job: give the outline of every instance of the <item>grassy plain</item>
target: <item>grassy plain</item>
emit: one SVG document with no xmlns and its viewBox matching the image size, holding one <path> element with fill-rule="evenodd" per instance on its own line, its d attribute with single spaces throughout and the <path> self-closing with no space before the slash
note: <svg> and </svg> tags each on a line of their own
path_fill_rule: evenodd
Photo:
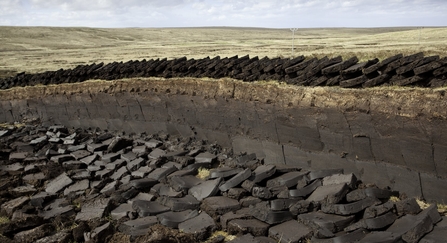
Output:
<svg viewBox="0 0 447 243">
<path fill-rule="evenodd" d="M 88 64 L 92 63 L 149 59 L 154 58 L 175 58 L 185 56 L 189 58 L 199 58 L 221 56 L 246 55 L 264 57 L 292 57 L 292 32 L 288 29 L 238 28 L 221 27 L 209 28 L 135 28 L 113 29 L 43 27 L 14 27 L 0 26 L 0 77 L 12 75 L 17 72 L 39 72 L 64 68 L 72 68 L 80 64 Z M 294 50 L 294 56 L 300 55 L 321 57 L 342 55 L 344 57 L 358 56 L 361 61 L 377 57 L 381 59 L 400 53 L 409 54 L 422 51 L 427 55 L 438 55 L 445 56 L 447 52 L 447 28 L 426 28 L 422 29 L 407 27 L 405 28 L 372 28 L 362 29 L 340 28 L 316 29 L 300 29 L 295 33 Z"/>
</svg>

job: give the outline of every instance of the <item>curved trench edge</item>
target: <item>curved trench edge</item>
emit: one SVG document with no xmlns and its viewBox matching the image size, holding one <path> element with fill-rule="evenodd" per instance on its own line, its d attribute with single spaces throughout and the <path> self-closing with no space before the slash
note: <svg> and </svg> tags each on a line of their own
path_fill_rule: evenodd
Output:
<svg viewBox="0 0 447 243">
<path fill-rule="evenodd" d="M 143 132 L 150 133 L 164 132 L 186 136 L 194 136 L 214 142 L 226 147 L 232 147 L 235 153 L 254 152 L 268 163 L 281 163 L 299 165 L 305 168 L 319 169 L 328 168 L 343 168 L 347 173 L 352 172 L 361 180 L 403 192 L 410 196 L 443 203 L 447 202 L 447 162 L 447 117 L 445 89 L 391 88 L 356 89 L 292 87 L 271 82 L 245 83 L 229 79 L 216 80 L 208 79 L 171 79 L 150 78 L 113 81 L 91 81 L 74 84 L 17 88 L 0 92 L 0 122 L 20 122 L 37 119 L 48 125 L 61 124 L 71 127 L 97 127 L 104 129 L 139 133 Z"/>
</svg>

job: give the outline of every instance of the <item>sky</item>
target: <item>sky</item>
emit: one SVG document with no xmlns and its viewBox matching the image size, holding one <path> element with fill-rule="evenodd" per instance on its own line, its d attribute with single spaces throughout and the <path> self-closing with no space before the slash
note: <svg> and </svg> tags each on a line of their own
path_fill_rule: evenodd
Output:
<svg viewBox="0 0 447 243">
<path fill-rule="evenodd" d="M 447 0 L 354 0 L 350 1 L 342 0 L 285 0 L 281 1 L 265 0 L 138 0 L 0 0 L 0 26 L 69 26 L 118 28 L 127 27 L 188 27 L 221 26 L 280 28 L 350 27 L 383 27 L 406 26 L 447 26 Z"/>
</svg>

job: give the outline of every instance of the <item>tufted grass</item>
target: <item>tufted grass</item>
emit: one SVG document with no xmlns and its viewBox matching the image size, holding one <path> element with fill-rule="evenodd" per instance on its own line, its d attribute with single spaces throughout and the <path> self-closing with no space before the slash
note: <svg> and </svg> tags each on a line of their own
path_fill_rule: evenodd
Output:
<svg viewBox="0 0 447 243">
<path fill-rule="evenodd" d="M 416 201 L 422 210 L 426 209 L 432 205 L 433 204 L 428 203 L 423 200 L 419 199 L 421 198 L 416 198 Z M 438 212 L 442 215 L 446 215 L 447 217 L 447 205 L 445 204 L 438 203 L 437 206 Z M 391 197 L 390 197 L 389 201 L 396 202 L 400 201 L 401 200 L 397 197 L 393 196 Z"/>
<path fill-rule="evenodd" d="M 447 205 L 445 204 L 439 204 L 437 205 L 438 209 L 438 212 L 445 216 L 447 216 Z"/>
<path fill-rule="evenodd" d="M 202 167 L 198 169 L 198 174 L 195 176 L 198 178 L 204 180 L 208 178 L 210 174 L 210 170 L 209 169 L 203 168 Z"/>
<path fill-rule="evenodd" d="M 225 242 L 227 242 L 233 240 L 237 238 L 237 236 L 229 234 L 228 232 L 222 231 L 215 231 L 208 239 L 203 242 L 205 243 L 214 241 L 213 240 L 213 239 L 221 235 L 221 236 L 225 237 L 224 243 Z"/>
<path fill-rule="evenodd" d="M 10 219 L 8 217 L 2 216 L 0 218 L 0 225 L 9 223 L 10 221 Z"/>
<path fill-rule="evenodd" d="M 19 128 L 25 126 L 25 124 L 23 123 L 15 122 L 14 124 L 6 123 L 0 123 L 0 129 L 13 129 L 15 126 L 15 128 Z"/>
</svg>

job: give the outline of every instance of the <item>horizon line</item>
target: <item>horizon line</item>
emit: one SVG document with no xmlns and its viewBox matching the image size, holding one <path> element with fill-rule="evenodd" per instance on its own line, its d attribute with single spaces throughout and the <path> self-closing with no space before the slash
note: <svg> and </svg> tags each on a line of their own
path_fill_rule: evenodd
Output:
<svg viewBox="0 0 447 243">
<path fill-rule="evenodd" d="M 24 26 L 6 25 L 0 25 L 0 27 L 33 28 L 81 28 L 104 29 L 137 29 L 135 28 L 144 29 L 177 29 L 200 28 L 238 28 L 242 29 L 246 28 L 255 29 L 275 29 L 279 30 L 295 28 L 300 29 L 376 29 L 399 28 L 446 28 L 447 26 L 388 26 L 366 27 L 307 27 L 270 27 L 248 26 L 189 26 L 177 27 L 173 26 L 167 27 L 139 27 L 135 26 L 123 27 L 103 27 L 81 26 L 48 26 L 44 25 L 28 26 L 22 25 Z"/>
</svg>

